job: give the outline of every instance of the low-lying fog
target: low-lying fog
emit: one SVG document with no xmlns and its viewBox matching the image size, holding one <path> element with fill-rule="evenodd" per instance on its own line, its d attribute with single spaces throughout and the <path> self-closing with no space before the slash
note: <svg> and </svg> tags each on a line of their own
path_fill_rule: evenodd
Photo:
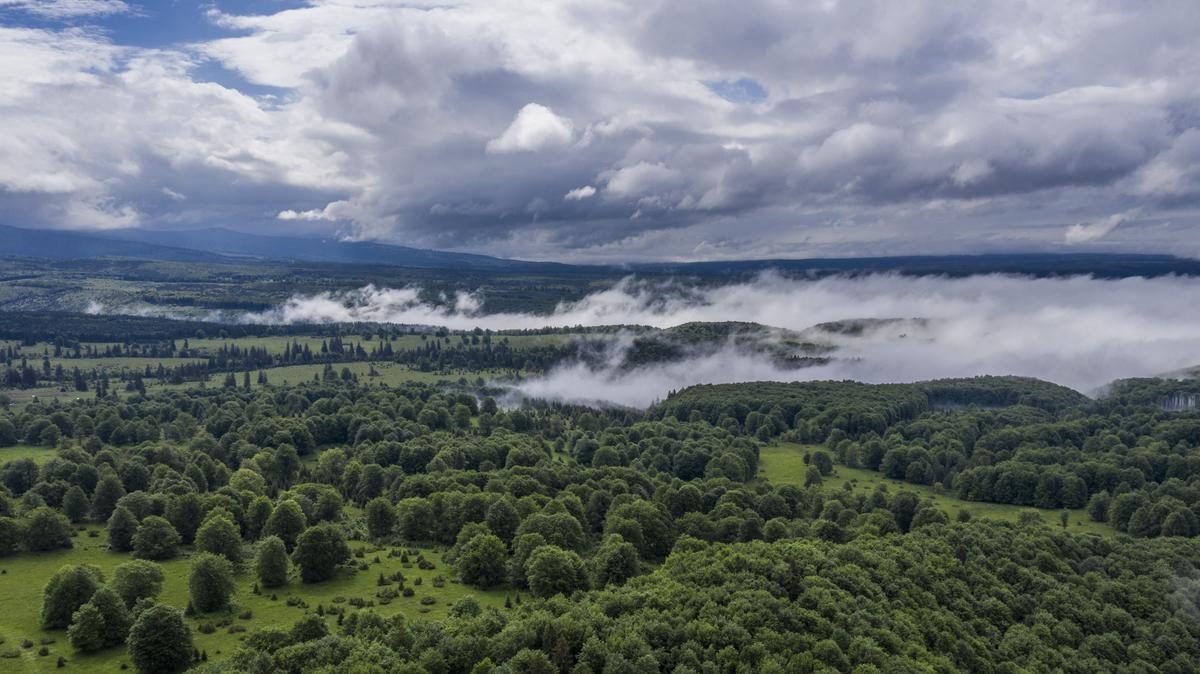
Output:
<svg viewBox="0 0 1200 674">
<path fill-rule="evenodd" d="M 804 369 L 779 370 L 767 358 L 726 347 L 685 361 L 630 370 L 616 367 L 593 369 L 580 365 L 565 366 L 519 386 L 526 395 L 571 400 L 603 400 L 633 406 L 646 406 L 672 390 L 694 384 L 759 380 L 850 379 L 872 382 L 912 381 L 939 377 L 1002 374 L 1036 376 L 1088 393 L 1117 378 L 1165 373 L 1200 363 L 1200 280 L 1178 277 L 1097 280 L 1089 277 L 1038 279 L 992 275 L 952 279 L 887 275 L 800 281 L 766 273 L 753 281 L 702 289 L 629 280 L 576 302 L 560 304 L 552 314 L 481 313 L 479 298 L 462 293 L 446 308 L 420 302 L 416 288 L 385 289 L 369 286 L 352 292 L 293 297 L 275 310 L 242 317 L 247 322 L 275 323 L 364 321 L 444 325 L 453 329 L 487 328 L 496 329 L 633 324 L 668 327 L 691 321 L 748 321 L 800 331 L 820 323 L 850 319 L 923 318 L 926 323 L 902 322 L 857 337 L 837 336 L 833 363 Z"/>
</svg>

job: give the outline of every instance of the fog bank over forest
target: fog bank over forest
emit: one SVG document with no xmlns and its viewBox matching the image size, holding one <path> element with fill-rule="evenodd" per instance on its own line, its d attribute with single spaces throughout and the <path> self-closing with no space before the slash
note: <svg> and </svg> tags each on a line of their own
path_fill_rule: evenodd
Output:
<svg viewBox="0 0 1200 674">
<path fill-rule="evenodd" d="M 422 300 L 419 287 L 383 288 L 369 286 L 349 292 L 297 295 L 270 311 L 243 315 L 240 320 L 253 323 L 376 322 L 440 325 L 453 329 L 528 329 L 544 327 L 643 325 L 664 328 L 691 322 L 747 321 L 804 332 L 836 345 L 832 363 L 801 369 L 781 369 L 762 356 L 728 346 L 685 361 L 635 368 L 565 365 L 520 386 L 527 395 L 574 400 L 602 400 L 643 407 L 673 390 L 695 384 L 756 380 L 853 379 L 869 382 L 912 381 L 939 377 L 1002 374 L 1038 376 L 1088 393 L 1117 378 L 1161 374 L 1200 363 L 1200 316 L 1189 309 L 1200 303 L 1200 286 L 1190 279 L 1175 277 L 1098 280 L 1090 277 L 1044 278 L 986 275 L 958 278 L 879 275 L 802 280 L 766 273 L 750 281 L 702 288 L 680 282 L 650 283 L 631 277 L 575 302 L 561 304 L 549 314 L 483 312 L 483 297 L 463 292 L 438 306 Z M 880 324 L 853 335 L 811 330 L 819 324 L 850 319 L 922 319 Z"/>
</svg>

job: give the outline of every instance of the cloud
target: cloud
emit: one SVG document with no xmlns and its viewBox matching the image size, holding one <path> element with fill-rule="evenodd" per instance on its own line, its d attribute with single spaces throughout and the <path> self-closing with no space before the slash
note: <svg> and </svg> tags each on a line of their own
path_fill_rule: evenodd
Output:
<svg viewBox="0 0 1200 674">
<path fill-rule="evenodd" d="M 1088 392 L 1121 377 L 1150 376 L 1200 364 L 1200 319 L 1178 309 L 1200 302 L 1200 287 L 1190 278 L 1099 280 L 1088 277 L 1037 279 L 992 275 L 956 279 L 885 275 L 805 281 L 765 274 L 752 281 L 711 287 L 626 279 L 615 286 L 559 306 L 547 315 L 487 311 L 481 297 L 467 292 L 438 299 L 415 287 L 391 289 L 369 286 L 350 292 L 297 295 L 271 311 L 222 317 L 256 323 L 341 322 L 383 322 L 445 326 L 454 329 L 506 329 L 614 325 L 644 325 L 664 328 L 695 321 L 748 321 L 805 332 L 805 339 L 827 342 L 838 347 L 831 364 L 803 369 L 780 369 L 768 358 L 728 346 L 683 361 L 633 370 L 615 366 L 597 369 L 572 363 L 520 386 L 529 395 L 567 399 L 600 399 L 641 406 L 685 386 L 700 383 L 764 380 L 833 379 L 892 382 L 988 374 L 1035 376 Z M 857 319 L 922 319 L 880 322 L 855 336 L 813 328 L 821 323 Z"/>
<path fill-rule="evenodd" d="M 1138 207 L 1141 219 L 1176 223 L 1170 232 L 1140 228 L 1070 245 L 1200 254 L 1200 177 L 1200 49 L 1191 30 L 1200 20 L 1196 3 L 1160 3 L 1148 8 L 1110 0 L 1089 5 L 916 2 L 864 12 L 857 3 L 656 2 L 315 2 L 247 14 L 210 9 L 215 39 L 152 48 L 134 47 L 121 31 L 87 27 L 88 16 L 126 3 L 84 0 L 35 3 L 6 1 L 16 17 L 35 7 L 84 13 L 67 29 L 12 25 L 0 27 L 0 114 L 8 132 L 0 141 L 0 206 L 13 220 L 35 226 L 103 226 L 124 210 L 142 222 L 205 225 L 236 222 L 244 227 L 283 232 L 300 221 L 280 221 L 278 212 L 322 210 L 322 218 L 301 221 L 315 231 L 512 256 L 588 261 L 750 255 L 835 255 L 1047 249 L 1065 246 L 1064 229 Z M 591 186 L 595 198 L 561 198 L 582 186 Z M 539 198 L 547 202 L 532 219 L 525 210 Z M 162 187 L 189 195 L 175 200 Z"/>
<path fill-rule="evenodd" d="M 327 216 L 324 209 L 313 209 L 302 211 L 298 211 L 290 209 L 286 209 L 277 213 L 277 219 L 287 221 L 301 220 L 312 221 L 330 220 L 331 218 Z"/>
<path fill-rule="evenodd" d="M 593 197 L 598 192 L 592 185 L 585 185 L 571 190 L 566 193 L 563 198 L 569 201 L 577 201 Z"/>
<path fill-rule="evenodd" d="M 487 142 L 487 152 L 497 154 L 516 152 L 533 152 L 552 147 L 559 147 L 567 144 L 572 140 L 573 130 L 570 120 L 560 117 L 547 107 L 534 103 L 529 103 L 522 108 L 505 131 L 499 137 Z"/>
<path fill-rule="evenodd" d="M 121 0 L 0 0 L 0 9 L 13 8 L 39 16 L 52 19 L 68 19 L 89 16 L 98 16 L 127 13 L 131 11 L 131 7 Z"/>
<path fill-rule="evenodd" d="M 1104 237 L 1122 224 L 1136 217 L 1139 213 L 1138 208 L 1130 211 L 1114 214 L 1102 220 L 1088 224 L 1075 224 L 1068 227 L 1064 235 L 1066 243 L 1075 244 L 1094 241 Z"/>
<path fill-rule="evenodd" d="M 680 171 L 660 163 L 649 163 L 642 161 L 630 166 L 624 167 L 612 172 L 608 178 L 605 190 L 607 194 L 619 197 L 640 197 L 657 194 L 673 189 L 681 184 L 683 177 Z"/>
</svg>

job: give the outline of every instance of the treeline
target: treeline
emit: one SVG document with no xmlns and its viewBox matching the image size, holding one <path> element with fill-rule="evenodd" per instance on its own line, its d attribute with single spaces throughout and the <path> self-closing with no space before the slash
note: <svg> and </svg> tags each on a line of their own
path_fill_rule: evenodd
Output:
<svg viewBox="0 0 1200 674">
<path fill-rule="evenodd" d="M 1133 380 L 1116 383 L 1111 394 L 1094 402 L 1064 387 L 1022 378 L 985 377 L 907 385 L 872 386 L 847 382 L 788 384 L 756 383 L 693 388 L 672 396 L 651 413 L 656 416 L 709 421 L 737 435 L 767 440 L 774 438 L 826 445 L 840 464 L 877 471 L 889 478 L 943 489 L 963 499 L 1053 509 L 1087 509 L 1091 518 L 1137 536 L 1191 536 L 1200 534 L 1200 411 L 1188 407 L 1200 393 L 1196 382 L 1165 380 Z"/>
</svg>

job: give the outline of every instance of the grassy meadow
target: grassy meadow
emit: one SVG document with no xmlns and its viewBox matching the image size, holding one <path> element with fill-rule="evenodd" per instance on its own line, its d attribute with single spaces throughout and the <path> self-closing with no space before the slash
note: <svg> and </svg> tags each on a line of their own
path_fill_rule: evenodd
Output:
<svg viewBox="0 0 1200 674">
<path fill-rule="evenodd" d="M 357 553 L 354 561 L 368 563 L 368 571 L 345 570 L 335 579 L 318 584 L 302 585 L 295 573 L 287 585 L 253 594 L 255 580 L 251 570 L 241 571 L 231 611 L 198 615 L 187 619 L 193 630 L 194 644 L 212 660 L 230 655 L 249 631 L 266 626 L 288 627 L 304 614 L 317 612 L 317 605 L 354 611 L 349 602 L 354 598 L 374 601 L 373 610 L 386 617 L 400 612 L 411 618 L 442 618 L 456 600 L 471 594 L 485 607 L 501 608 L 512 591 L 504 588 L 482 591 L 453 582 L 454 573 L 443 561 L 441 551 L 427 548 L 418 550 L 436 568 L 420 571 L 412 556 L 406 568 L 398 556 L 388 556 L 393 547 L 378 549 L 362 541 L 350 541 L 351 549 Z M 94 524 L 79 532 L 73 549 L 44 553 L 26 553 L 0 560 L 0 672 L 55 672 L 59 655 L 67 658 L 69 671 L 118 672 L 130 661 L 123 647 L 114 647 L 90 654 L 76 653 L 70 645 L 65 630 L 42 630 L 39 623 L 43 587 L 57 568 L 69 564 L 91 564 L 101 569 L 109 580 L 116 566 L 133 558 L 130 554 L 107 551 L 104 528 Z M 187 580 L 189 563 L 186 553 L 161 564 L 167 577 L 159 599 L 178 608 L 188 604 Z M 384 589 L 376 584 L 380 574 L 390 575 L 399 570 L 416 593 L 412 597 L 398 597 L 384 604 L 375 594 Z M 222 625 L 210 634 L 203 634 L 198 628 L 203 624 Z M 325 615 L 332 632 L 336 630 L 336 615 Z M 252 560 L 252 546 L 246 546 L 246 559 Z M 444 587 L 435 587 L 434 580 L 443 577 Z M 289 596 L 303 602 L 289 607 Z M 47 656 L 38 654 L 43 644 L 48 650 Z M 420 602 L 427 597 L 435 601 L 427 606 Z M 239 617 L 246 610 L 251 612 L 249 620 Z M 23 648 L 25 639 L 33 645 Z"/>
<path fill-rule="evenodd" d="M 987 517 L 1015 523 L 1021 512 L 1037 511 L 1048 526 L 1060 527 L 1060 510 L 1049 510 L 1015 505 L 965 501 L 930 486 L 909 484 L 899 480 L 889 479 L 877 472 L 866 469 L 835 465 L 833 475 L 823 477 L 822 488 L 832 490 L 845 489 L 847 483 L 855 493 L 869 494 L 882 484 L 892 491 L 905 490 L 915 492 L 923 499 L 930 499 L 953 520 L 961 510 L 967 510 L 975 517 Z M 777 484 L 803 485 L 809 468 L 804 461 L 804 453 L 824 449 L 820 446 L 789 443 L 777 443 L 760 449 L 759 476 Z M 1117 532 L 1106 524 L 1092 521 L 1083 509 L 1069 510 L 1068 528 L 1073 532 L 1112 536 Z"/>
</svg>

